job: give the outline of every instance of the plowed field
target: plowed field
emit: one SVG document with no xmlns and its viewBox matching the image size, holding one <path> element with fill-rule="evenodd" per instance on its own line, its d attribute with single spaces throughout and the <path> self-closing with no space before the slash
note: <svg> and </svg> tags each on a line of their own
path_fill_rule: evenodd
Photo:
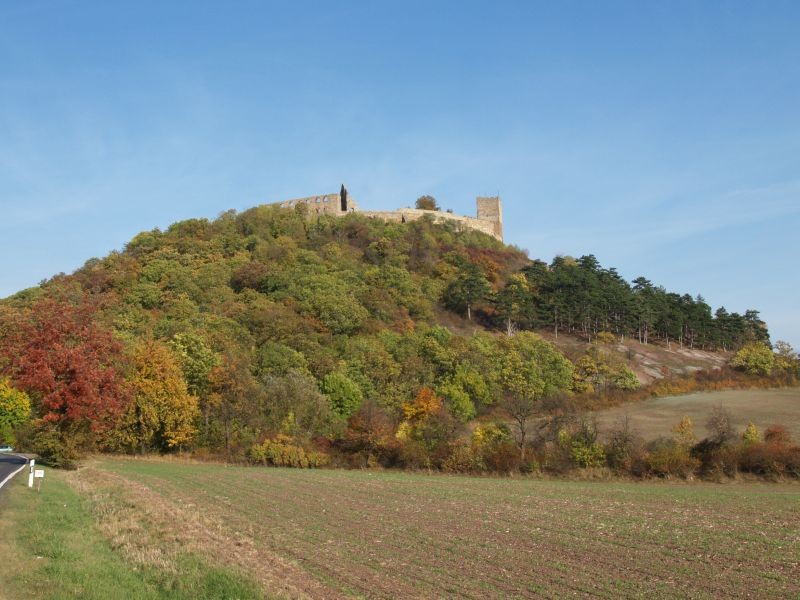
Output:
<svg viewBox="0 0 800 600">
<path fill-rule="evenodd" d="M 800 485 L 765 484 L 605 483 L 476 478 L 379 472 L 309 471 L 128 460 L 104 460 L 78 474 L 84 493 L 99 486 L 144 507 L 152 520 L 161 512 L 161 536 L 206 546 L 224 562 L 250 570 L 269 594 L 328 598 L 346 595 L 373 598 L 426 597 L 506 598 L 579 596 L 664 598 L 800 597 Z"/>
</svg>

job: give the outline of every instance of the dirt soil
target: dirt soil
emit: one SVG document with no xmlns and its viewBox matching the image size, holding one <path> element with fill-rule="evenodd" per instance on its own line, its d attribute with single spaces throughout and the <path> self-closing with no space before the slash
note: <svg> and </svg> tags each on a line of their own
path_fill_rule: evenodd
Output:
<svg viewBox="0 0 800 600">
<path fill-rule="evenodd" d="M 108 485 L 135 507 L 140 507 L 155 528 L 166 528 L 179 544 L 200 544 L 232 564 L 255 573 L 269 593 L 298 597 L 328 598 L 343 595 L 370 598 L 525 598 L 601 597 L 696 598 L 797 597 L 800 592 L 800 530 L 797 526 L 799 485 L 731 484 L 598 483 L 419 475 L 404 473 L 231 467 L 173 462 L 107 459 L 81 474 L 83 493 Z"/>
</svg>

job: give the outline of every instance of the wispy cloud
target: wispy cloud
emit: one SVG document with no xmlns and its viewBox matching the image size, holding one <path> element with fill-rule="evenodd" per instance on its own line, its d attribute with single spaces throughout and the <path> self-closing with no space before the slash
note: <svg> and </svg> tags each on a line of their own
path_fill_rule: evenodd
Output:
<svg viewBox="0 0 800 600">
<path fill-rule="evenodd" d="M 601 245 L 623 241 L 641 247 L 653 247 L 699 236 L 723 229 L 762 222 L 786 216 L 800 215 L 800 180 L 791 180 L 754 188 L 734 190 L 713 197 L 693 198 L 688 194 L 689 198 L 682 201 L 664 201 L 658 206 L 648 206 L 645 213 L 633 206 L 622 209 L 628 212 L 624 219 L 610 219 L 599 226 L 586 227 L 583 231 L 576 232 L 575 226 L 535 231 L 525 237 L 525 242 L 537 246 L 549 246 L 554 243 L 563 244 L 563 240 L 574 240 L 577 236 L 584 242 Z"/>
</svg>

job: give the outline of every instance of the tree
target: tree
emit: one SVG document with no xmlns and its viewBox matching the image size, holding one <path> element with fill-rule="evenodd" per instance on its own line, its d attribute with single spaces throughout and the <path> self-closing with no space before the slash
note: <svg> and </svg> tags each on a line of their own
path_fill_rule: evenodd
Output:
<svg viewBox="0 0 800 600">
<path fill-rule="evenodd" d="M 747 345 L 740 349 L 734 356 L 731 361 L 731 365 L 735 368 L 742 370 L 751 375 L 756 375 L 769 376 L 775 364 L 775 356 L 771 348 L 762 342 L 756 342 Z"/>
<path fill-rule="evenodd" d="M 209 386 L 209 375 L 219 361 L 217 355 L 210 349 L 201 336 L 193 332 L 177 333 L 169 344 L 176 353 L 185 377 L 189 393 L 196 396 L 201 396 L 208 392 Z"/>
<path fill-rule="evenodd" d="M 684 415 L 679 422 L 672 429 L 673 435 L 676 442 L 682 447 L 688 449 L 696 442 L 696 439 L 693 428 L 693 423 L 691 419 L 688 415 Z"/>
<path fill-rule="evenodd" d="M 120 343 L 96 321 L 96 309 L 86 302 L 75 304 L 66 301 L 44 298 L 35 302 L 27 312 L 21 315 L 7 336 L 1 350 L 7 359 L 15 386 L 29 393 L 38 405 L 40 428 L 49 428 L 51 442 L 74 449 L 64 459 L 73 459 L 75 453 L 92 447 L 98 439 L 98 435 L 114 426 L 127 403 L 128 397 L 119 374 L 124 359 Z"/>
<path fill-rule="evenodd" d="M 511 276 L 504 287 L 497 293 L 496 304 L 497 312 L 506 323 L 506 332 L 509 337 L 514 334 L 515 324 L 526 312 L 530 306 L 531 302 L 531 296 L 526 278 L 520 274 L 516 274 Z"/>
<path fill-rule="evenodd" d="M 8 379 L 0 379 L 0 441 L 9 442 L 13 439 L 13 429 L 27 421 L 31 413 L 31 404 L 29 396 L 24 392 L 16 389 L 11 386 Z"/>
<path fill-rule="evenodd" d="M 147 340 L 137 345 L 133 352 L 133 368 L 129 381 L 132 394 L 132 400 L 114 437 L 121 446 L 127 449 L 137 448 L 143 453 L 150 449 L 169 450 L 182 447 L 190 442 L 196 432 L 194 421 L 199 415 L 197 398 L 189 394 L 180 368 L 169 348 L 154 340 Z"/>
<path fill-rule="evenodd" d="M 416 200 L 415 206 L 417 209 L 426 210 L 438 211 L 440 208 L 437 203 L 436 199 L 430 195 L 423 195 Z"/>
<path fill-rule="evenodd" d="M 537 335 L 527 332 L 523 332 L 512 338 L 504 340 L 500 369 L 500 376 L 504 392 L 503 408 L 515 422 L 518 432 L 518 441 L 522 459 L 524 460 L 529 420 L 537 410 L 539 402 L 545 398 L 570 389 L 573 379 L 573 364 L 553 346 Z"/>
<path fill-rule="evenodd" d="M 363 400 L 363 394 L 359 386 L 343 373 L 333 372 L 325 376 L 322 382 L 321 388 L 323 393 L 328 397 L 332 409 L 338 414 L 344 417 L 348 417 L 354 413 L 359 407 Z"/>
<path fill-rule="evenodd" d="M 219 363 L 219 359 L 215 352 L 208 346 L 201 336 L 193 332 L 177 333 L 170 342 L 170 346 L 177 356 L 179 364 L 182 370 L 189 394 L 198 398 L 204 420 L 204 433 L 208 434 L 211 406 L 213 402 L 210 396 L 211 390 L 211 374 L 213 370 Z"/>
<path fill-rule="evenodd" d="M 480 267 L 472 263 L 466 263 L 461 269 L 455 280 L 449 284 L 444 293 L 444 302 L 447 307 L 459 311 L 466 310 L 467 318 L 471 321 L 472 307 L 477 303 L 483 301 L 490 296 L 491 290 L 489 283 Z"/>
<path fill-rule="evenodd" d="M 337 419 L 327 398 L 321 393 L 317 384 L 313 379 L 294 373 L 290 373 L 283 377 L 271 377 L 265 383 L 265 389 L 268 401 L 267 408 L 270 420 L 273 425 L 286 422 L 288 418 L 293 424 L 291 434 L 297 436 L 308 438 L 315 436 L 330 435 L 336 422 L 341 423 L 342 419 Z"/>
<path fill-rule="evenodd" d="M 750 446 L 759 443 L 761 439 L 760 433 L 754 423 L 749 422 L 745 430 L 742 435 L 743 442 L 746 446 Z"/>
<path fill-rule="evenodd" d="M 779 340 L 775 344 L 775 368 L 787 374 L 794 375 L 800 375 L 800 360 L 798 360 L 798 354 L 788 342 Z"/>
<path fill-rule="evenodd" d="M 730 412 L 720 404 L 713 409 L 711 414 L 706 422 L 706 429 L 712 434 L 710 438 L 715 444 L 722 445 L 734 439 L 735 435 Z"/>
</svg>

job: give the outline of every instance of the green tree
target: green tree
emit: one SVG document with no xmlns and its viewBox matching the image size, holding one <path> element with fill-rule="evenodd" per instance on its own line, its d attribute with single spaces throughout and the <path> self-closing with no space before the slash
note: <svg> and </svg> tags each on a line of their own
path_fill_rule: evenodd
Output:
<svg viewBox="0 0 800 600">
<path fill-rule="evenodd" d="M 536 411 L 542 399 L 569 390 L 573 381 L 573 364 L 551 344 L 535 334 L 528 332 L 522 332 L 504 341 L 500 367 L 500 375 L 504 393 L 503 407 L 516 424 L 521 455 L 524 461 L 529 421 Z"/>
<path fill-rule="evenodd" d="M 363 395 L 362 391 L 357 384 L 346 375 L 338 372 L 334 372 L 327 375 L 323 378 L 321 387 L 322 391 L 328 398 L 334 412 L 344 417 L 348 417 L 357 411 L 363 400 Z"/>
<path fill-rule="evenodd" d="M 498 293 L 496 299 L 496 305 L 497 311 L 506 324 L 506 331 L 508 336 L 514 335 L 515 325 L 528 310 L 531 304 L 531 296 L 527 280 L 522 274 L 515 274 L 510 277 L 506 284 Z"/>
<path fill-rule="evenodd" d="M 209 391 L 209 376 L 212 370 L 218 363 L 218 357 L 208 346 L 201 336 L 193 332 L 175 334 L 170 344 L 177 355 L 186 380 L 188 390 L 190 394 L 200 397 L 204 396 Z"/>
<path fill-rule="evenodd" d="M 472 308 L 475 304 L 486 300 L 491 293 L 491 288 L 482 270 L 476 265 L 472 263 L 466 263 L 460 270 L 455 280 L 449 284 L 444 293 L 444 303 L 450 309 L 458 311 L 466 311 L 468 319 L 472 321 Z"/>
</svg>

